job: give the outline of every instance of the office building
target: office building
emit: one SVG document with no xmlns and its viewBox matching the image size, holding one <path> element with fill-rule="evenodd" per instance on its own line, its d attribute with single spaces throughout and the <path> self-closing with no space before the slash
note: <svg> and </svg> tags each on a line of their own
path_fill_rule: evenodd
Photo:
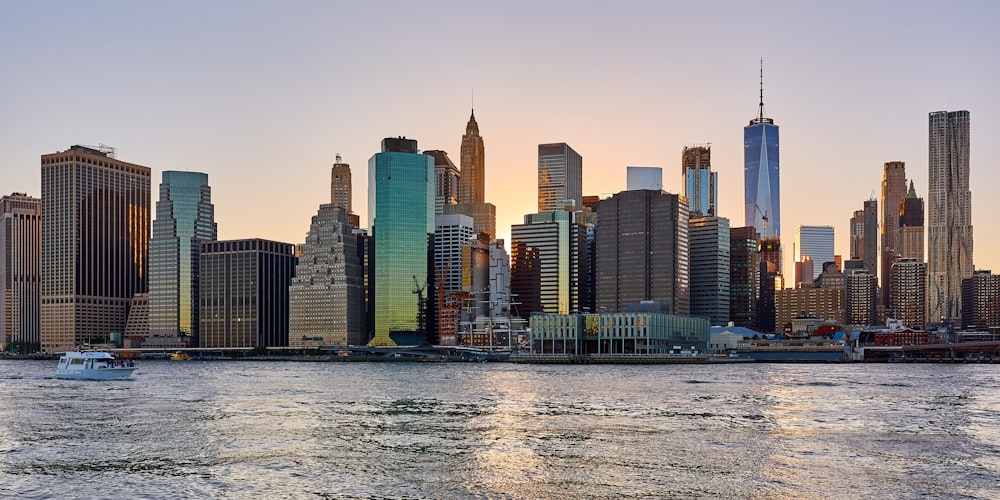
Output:
<svg viewBox="0 0 1000 500">
<path fill-rule="evenodd" d="M 357 249 L 358 240 L 344 207 L 332 204 L 322 204 L 313 218 L 289 289 L 289 347 L 305 347 L 364 345 L 367 340 L 363 260 Z"/>
<path fill-rule="evenodd" d="M 462 138 L 460 155 L 461 177 L 459 184 L 459 202 L 465 204 L 481 204 L 485 202 L 485 151 L 483 139 L 480 135 L 478 126 L 473 111 L 467 124 L 466 131 Z"/>
<path fill-rule="evenodd" d="M 586 231 L 584 226 L 576 222 L 575 213 L 570 211 L 557 211 L 525 215 L 524 224 L 511 226 L 511 291 L 519 303 L 519 311 L 522 317 L 527 317 L 536 312 L 566 314 L 580 311 L 581 287 L 585 280 L 585 265 L 580 262 L 586 258 Z"/>
<path fill-rule="evenodd" d="M 892 260 L 897 256 L 902 254 L 902 247 L 901 230 L 899 222 L 899 207 L 907 195 L 906 184 L 905 163 L 901 161 L 884 162 L 881 189 L 882 214 L 880 230 L 881 238 L 881 261 L 879 274 L 882 292 L 882 300 L 885 307 L 889 307 L 891 280 L 891 268 Z"/>
<path fill-rule="evenodd" d="M 780 238 L 780 210 L 779 129 L 772 119 L 764 116 L 763 92 L 761 83 L 761 95 L 757 117 L 744 128 L 745 226 L 754 226 L 762 239 Z"/>
<path fill-rule="evenodd" d="M 927 281 L 927 264 L 916 259 L 903 257 L 894 260 L 890 272 L 891 282 L 890 306 L 888 312 L 889 316 L 898 320 L 904 325 L 910 327 L 923 327 L 926 323 Z"/>
<path fill-rule="evenodd" d="M 596 306 L 598 311 L 623 312 L 627 304 L 653 300 L 665 304 L 670 314 L 690 315 L 691 286 L 688 225 L 689 213 L 683 197 L 662 191 L 639 190 L 621 192 L 598 203 L 599 216 L 595 239 L 596 269 Z"/>
<path fill-rule="evenodd" d="M 971 193 L 969 189 L 970 161 L 970 113 L 964 110 L 952 112 L 941 111 L 929 113 L 929 187 L 927 213 L 927 242 L 929 322 L 935 324 L 948 320 L 957 321 L 961 316 L 961 280 L 973 276 L 973 238 Z"/>
<path fill-rule="evenodd" d="M 911 182 L 907 195 L 902 201 L 897 214 L 900 231 L 899 237 L 900 241 L 900 250 L 899 255 L 904 258 L 909 258 L 924 262 L 924 199 L 917 197 L 912 181 Z"/>
<path fill-rule="evenodd" d="M 796 227 L 793 245 L 793 261 L 802 261 L 805 256 L 810 257 L 813 263 L 813 281 L 817 278 L 822 270 L 825 263 L 834 261 L 834 228 L 830 226 L 802 226 Z"/>
<path fill-rule="evenodd" d="M 659 191 L 663 189 L 662 178 L 662 168 L 651 166 L 627 166 L 627 185 L 626 190 L 630 191 L 637 190 L 650 190 Z"/>
<path fill-rule="evenodd" d="M 337 154 L 335 158 L 335 162 L 331 170 L 331 194 L 330 203 L 335 206 L 343 208 L 348 214 L 353 213 L 352 208 L 352 185 L 350 165 L 342 162 L 341 155 Z"/>
<path fill-rule="evenodd" d="M 450 159 L 445 151 L 437 150 L 430 150 L 423 153 L 434 158 L 435 187 L 434 210 L 435 215 L 439 215 L 444 214 L 444 205 L 455 205 L 459 203 L 459 194 L 460 174 L 458 168 Z"/>
<path fill-rule="evenodd" d="M 475 233 L 486 233 L 493 239 L 496 235 L 496 207 L 491 203 L 487 203 L 467 204 L 461 203 L 453 205 L 444 205 L 442 215 L 463 215 L 472 218 L 473 224 L 473 229 Z"/>
<path fill-rule="evenodd" d="M 730 319 L 735 326 L 749 328 L 754 327 L 757 298 L 759 290 L 759 244 L 755 228 L 751 227 L 731 228 L 730 233 Z"/>
<path fill-rule="evenodd" d="M 582 209 L 582 157 L 568 145 L 564 143 L 538 144 L 538 213 L 545 213 L 564 210 L 567 201 L 572 200 L 574 211 Z"/>
<path fill-rule="evenodd" d="M 688 201 L 691 217 L 717 216 L 717 192 L 718 174 L 711 171 L 711 145 L 704 146 L 685 146 L 682 152 L 682 180 L 684 191 L 684 195 Z"/>
<path fill-rule="evenodd" d="M 727 325 L 730 320 L 730 228 L 728 219 L 713 216 L 694 217 L 689 220 L 690 290 L 690 315 L 707 319 L 711 325 Z"/>
<path fill-rule="evenodd" d="M 793 288 L 799 288 L 803 286 L 813 286 L 814 282 L 813 276 L 814 264 L 810 257 L 807 255 L 802 257 L 802 261 L 795 261 L 793 264 Z"/>
<path fill-rule="evenodd" d="M 433 318 L 433 314 L 428 314 L 426 296 L 433 287 L 433 275 L 429 271 L 434 229 L 434 161 L 431 156 L 420 154 L 417 149 L 417 141 L 400 137 L 383 139 L 382 150 L 369 160 L 369 220 L 374 240 L 375 277 L 374 284 L 374 336 L 371 345 L 397 345 L 396 339 L 405 344 L 418 343 L 428 340 L 428 318 Z"/>
<path fill-rule="evenodd" d="M 200 346 L 210 348 L 286 347 L 289 343 L 289 290 L 295 270 L 296 261 L 294 245 L 261 239 L 244 239 L 201 243 L 200 270 Z"/>
<path fill-rule="evenodd" d="M 217 240 L 217 229 L 207 174 L 198 172 L 164 171 L 162 176 L 150 243 L 149 268 L 149 332 L 142 345 L 149 347 L 196 346 L 199 336 L 199 282 L 201 242 Z"/>
<path fill-rule="evenodd" d="M 76 145 L 65 151 L 41 156 L 42 218 L 41 348 L 48 352 L 64 351 L 85 343 L 104 343 L 114 333 L 122 333 L 126 324 L 129 305 L 135 294 L 147 292 L 151 171 L 147 167 L 118 160 L 112 148 L 95 148 Z"/>
<path fill-rule="evenodd" d="M 472 218 L 461 214 L 441 215 L 435 217 L 434 248 L 434 267 L 437 273 L 436 280 L 437 286 L 444 291 L 461 291 L 463 287 L 463 250 L 475 236 Z"/>
<path fill-rule="evenodd" d="M 994 275 L 988 270 L 976 270 L 972 276 L 962 280 L 962 289 L 963 303 L 961 328 L 968 330 L 978 329 L 983 330 L 1000 327 L 1000 275 Z"/>
<path fill-rule="evenodd" d="M 864 202 L 864 208 L 855 212 L 850 221 L 850 258 L 863 261 L 865 269 L 872 275 L 877 275 L 877 245 L 878 223 L 877 202 L 874 198 Z"/>
<path fill-rule="evenodd" d="M 41 336 L 41 248 L 42 242 L 41 201 L 24 193 L 13 193 L 0 199 L 0 324 L 3 330 L 0 336 L 0 349 L 6 349 L 11 345 L 20 352 L 32 352 L 40 349 Z"/>
</svg>

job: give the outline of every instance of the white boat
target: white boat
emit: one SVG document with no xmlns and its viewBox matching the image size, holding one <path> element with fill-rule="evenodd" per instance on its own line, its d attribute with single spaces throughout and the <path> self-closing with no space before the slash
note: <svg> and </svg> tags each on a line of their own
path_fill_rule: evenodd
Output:
<svg viewBox="0 0 1000 500">
<path fill-rule="evenodd" d="M 93 380 L 119 380 L 129 378 L 136 367 L 132 360 L 119 360 L 107 352 L 95 351 L 71 351 L 64 354 L 59 360 L 56 377 L 58 379 Z"/>
</svg>

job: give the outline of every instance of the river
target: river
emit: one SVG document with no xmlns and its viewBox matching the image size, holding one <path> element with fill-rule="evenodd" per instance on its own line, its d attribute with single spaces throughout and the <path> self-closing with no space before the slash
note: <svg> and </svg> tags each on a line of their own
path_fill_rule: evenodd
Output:
<svg viewBox="0 0 1000 500">
<path fill-rule="evenodd" d="M 810 364 L 646 365 L 544 365 L 432 363 L 355 363 L 220 361 L 143 361 L 132 380 L 95 382 L 54 380 L 55 361 L 0 360 L 0 498 L 857 498 L 997 498 L 1000 493 L 1000 370 L 994 365 Z"/>
</svg>

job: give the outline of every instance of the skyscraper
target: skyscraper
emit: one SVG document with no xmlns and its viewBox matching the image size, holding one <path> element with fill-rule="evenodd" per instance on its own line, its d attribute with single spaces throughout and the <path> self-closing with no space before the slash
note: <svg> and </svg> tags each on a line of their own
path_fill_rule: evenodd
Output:
<svg viewBox="0 0 1000 500">
<path fill-rule="evenodd" d="M 289 290 L 295 270 L 296 261 L 294 245 L 260 239 L 244 239 L 201 243 L 200 270 L 201 307 L 200 322 L 200 346 L 207 347 L 286 347 L 289 341 Z"/>
<path fill-rule="evenodd" d="M 764 116 L 762 84 L 758 115 L 744 128 L 745 186 L 745 226 L 754 226 L 763 239 L 780 238 L 779 128 L 773 120 Z"/>
<path fill-rule="evenodd" d="M 917 197 L 912 180 L 906 198 L 901 201 L 899 209 L 896 214 L 900 230 L 899 241 L 899 255 L 904 258 L 911 258 L 920 261 L 924 261 L 924 199 Z"/>
<path fill-rule="evenodd" d="M 717 191 L 718 173 L 711 171 L 711 145 L 705 146 L 685 146 L 682 152 L 682 175 L 684 194 L 688 201 L 691 217 L 715 216 L 717 212 Z"/>
<path fill-rule="evenodd" d="M 900 204 L 906 196 L 906 186 L 905 163 L 900 161 L 884 162 L 881 190 L 882 214 L 880 231 L 881 235 L 881 264 L 880 273 L 883 303 L 888 309 L 891 284 L 891 264 L 893 259 L 902 253 L 901 230 L 899 224 L 899 214 Z"/>
<path fill-rule="evenodd" d="M 599 216 L 596 231 L 595 249 L 597 274 L 596 279 L 596 304 L 598 311 L 624 312 L 627 305 L 649 300 L 658 301 L 667 306 L 670 314 L 685 315 L 690 314 L 691 286 L 689 251 L 689 213 L 682 196 L 661 191 L 638 190 L 621 192 L 598 203 Z"/>
<path fill-rule="evenodd" d="M 461 177 L 459 181 L 458 198 L 459 202 L 465 204 L 480 204 L 485 202 L 485 152 L 483 139 L 480 134 L 473 110 L 466 128 L 466 133 L 462 135 L 461 149 L 460 153 Z"/>
<path fill-rule="evenodd" d="M 875 199 L 865 200 L 862 210 L 855 211 L 850 224 L 850 258 L 863 261 L 865 269 L 873 276 L 877 276 L 877 244 L 878 224 L 877 203 Z"/>
<path fill-rule="evenodd" d="M 331 204 L 322 204 L 313 218 L 289 290 L 289 347 L 302 347 L 362 345 L 368 342 L 368 333 L 366 329 L 363 263 L 357 247 L 358 239 L 353 233 L 354 228 L 348 221 L 348 213 L 343 207 Z"/>
<path fill-rule="evenodd" d="M 927 264 L 917 259 L 903 257 L 894 260 L 890 271 L 891 280 L 889 316 L 899 320 L 904 325 L 912 327 L 922 327 L 926 325 L 927 277 Z"/>
<path fill-rule="evenodd" d="M 834 262 L 834 228 L 830 226 L 803 226 L 796 227 L 793 246 L 793 255 L 794 261 L 801 261 L 804 256 L 809 256 L 813 263 L 813 275 L 811 279 L 815 280 L 821 273 L 826 262 Z"/>
<path fill-rule="evenodd" d="M 956 321 L 961 316 L 961 279 L 973 276 L 973 233 L 971 207 L 971 193 L 969 189 L 970 154 L 970 113 L 964 110 L 952 112 L 941 111 L 929 113 L 929 190 L 927 214 L 929 322 L 936 323 L 946 320 Z"/>
<path fill-rule="evenodd" d="M 371 345 L 396 345 L 392 335 L 406 343 L 427 337 L 427 295 L 434 288 L 430 286 L 433 277 L 429 272 L 430 249 L 434 231 L 434 162 L 432 157 L 418 152 L 417 141 L 401 137 L 383 139 L 382 151 L 373 155 L 369 161 L 369 220 L 374 240 L 375 275 L 374 284 L 374 320 L 375 330 Z"/>
<path fill-rule="evenodd" d="M 565 143 L 555 143 L 553 144 L 539 144 L 538 149 L 538 213 L 544 213 L 558 211 L 563 211 L 566 200 L 571 200 L 575 203 L 574 210 L 580 210 L 582 206 L 582 157 Z"/>
<path fill-rule="evenodd" d="M 207 174 L 196 172 L 164 171 L 150 241 L 149 288 L 149 330 L 145 345 L 157 346 L 196 345 L 199 331 L 199 279 L 201 242 L 217 240 L 217 226 L 214 220 L 214 208 Z"/>
<path fill-rule="evenodd" d="M 51 352 L 67 350 L 86 342 L 105 342 L 112 332 L 124 332 L 130 302 L 135 294 L 147 292 L 148 253 L 150 230 L 150 168 L 117 160 L 112 148 L 98 149 L 76 145 L 65 151 L 41 156 L 42 214 L 42 244 L 41 339 L 42 349 Z"/>
<path fill-rule="evenodd" d="M 19 343 L 21 349 L 37 349 L 40 343 L 41 271 L 41 200 L 22 193 L 13 193 L 0 199 L 0 328 L 0 348 L 6 349 L 10 343 Z"/>
<path fill-rule="evenodd" d="M 846 276 L 845 299 L 845 323 L 851 325 L 874 325 L 878 323 L 877 305 L 878 295 L 878 286 L 877 277 L 866 269 L 851 272 Z"/>
<path fill-rule="evenodd" d="M 352 213 L 352 185 L 350 165 L 342 162 L 341 155 L 337 154 L 335 162 L 331 170 L 331 204 L 345 209 L 348 214 Z"/>
<path fill-rule="evenodd" d="M 979 329 L 984 330 L 1000 326 L 1000 275 L 994 275 L 988 270 L 976 270 L 972 277 L 962 279 L 963 308 L 962 306 L 962 329 Z"/>
<path fill-rule="evenodd" d="M 525 318 L 534 312 L 566 314 L 579 311 L 581 299 L 581 285 L 585 283 L 586 233 L 584 225 L 576 222 L 575 212 L 562 210 L 550 212 L 525 215 L 523 224 L 511 226 L 511 291 L 520 303 L 519 311 Z"/>
<path fill-rule="evenodd" d="M 729 219 L 712 216 L 694 217 L 689 220 L 690 271 L 690 315 L 708 319 L 711 325 L 727 325 L 730 320 L 730 234 Z"/>
<path fill-rule="evenodd" d="M 445 151 L 437 150 L 428 150 L 423 153 L 434 158 L 435 187 L 434 210 L 435 215 L 443 215 L 445 205 L 454 205 L 459 203 L 460 174 L 458 169 L 448 156 Z"/>
<path fill-rule="evenodd" d="M 731 228 L 730 233 L 730 320 L 737 326 L 752 328 L 755 322 L 757 300 L 759 289 L 759 244 L 755 228 L 751 227 Z"/>
</svg>

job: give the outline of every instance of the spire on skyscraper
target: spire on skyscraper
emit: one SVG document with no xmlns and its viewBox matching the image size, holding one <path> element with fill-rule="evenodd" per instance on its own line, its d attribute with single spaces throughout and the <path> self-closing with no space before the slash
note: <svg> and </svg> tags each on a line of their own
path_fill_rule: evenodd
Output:
<svg viewBox="0 0 1000 500">
<path fill-rule="evenodd" d="M 760 123 L 764 118 L 764 114 L 763 91 L 763 58 L 760 61 L 760 96 L 758 118 L 757 118 Z"/>
<path fill-rule="evenodd" d="M 909 189 L 907 194 L 907 198 L 917 198 L 917 196 L 915 190 L 913 181 L 911 179 Z"/>
</svg>

